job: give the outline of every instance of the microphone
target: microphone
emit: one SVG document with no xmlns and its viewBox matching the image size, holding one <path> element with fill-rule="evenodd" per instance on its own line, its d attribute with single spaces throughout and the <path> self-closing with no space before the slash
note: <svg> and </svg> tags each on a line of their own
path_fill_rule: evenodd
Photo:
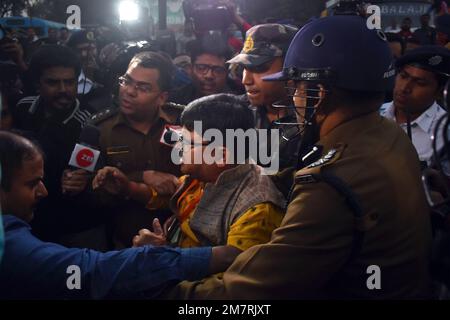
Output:
<svg viewBox="0 0 450 320">
<path fill-rule="evenodd" d="M 91 172 L 94 172 L 97 163 L 100 155 L 99 146 L 100 133 L 97 127 L 90 125 L 86 125 L 82 131 L 80 135 L 79 143 L 76 144 L 72 153 L 69 163 L 70 166 L 81 169 Z"/>
<path fill-rule="evenodd" d="M 180 126 L 172 125 L 166 125 L 163 131 L 160 139 L 160 143 L 172 147 L 179 141 L 181 136 L 182 136 L 181 132 L 181 128 Z"/>
</svg>

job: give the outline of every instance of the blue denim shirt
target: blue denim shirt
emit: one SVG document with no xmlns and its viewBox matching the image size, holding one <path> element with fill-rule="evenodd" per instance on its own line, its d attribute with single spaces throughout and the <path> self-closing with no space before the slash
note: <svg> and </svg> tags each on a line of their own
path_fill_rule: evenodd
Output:
<svg viewBox="0 0 450 320">
<path fill-rule="evenodd" d="M 191 280 L 204 278 L 207 274 L 211 255 L 211 247 L 186 249 L 147 246 L 103 253 L 88 249 L 67 248 L 57 244 L 42 242 L 31 234 L 29 224 L 11 215 L 2 215 L 5 233 L 5 250 L 2 262 L 0 266 L 0 299 L 82 299 L 91 298 L 95 299 L 108 298 L 150 298 L 157 295 L 170 284 L 174 284 L 184 279 Z M 80 289 L 72 288 L 78 273 L 69 267 L 74 265 L 79 271 Z"/>
</svg>

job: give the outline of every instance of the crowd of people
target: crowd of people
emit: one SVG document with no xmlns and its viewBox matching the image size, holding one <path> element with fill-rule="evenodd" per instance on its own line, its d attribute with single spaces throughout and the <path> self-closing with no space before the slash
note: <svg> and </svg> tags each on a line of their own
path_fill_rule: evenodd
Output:
<svg viewBox="0 0 450 320">
<path fill-rule="evenodd" d="M 0 299 L 51 298 L 284 299 L 312 298 L 405 299 L 449 298 L 444 279 L 437 277 L 432 259 L 433 235 L 450 227 L 445 212 L 435 210 L 429 199 L 445 199 L 450 175 L 444 122 L 448 113 L 444 95 L 450 74 L 449 32 L 445 27 L 450 16 L 443 15 L 436 30 L 429 27 L 429 15 L 421 18 L 422 27 L 412 34 L 406 20 L 398 34 L 368 29 L 365 18 L 358 15 L 338 15 L 311 20 L 302 27 L 271 22 L 250 26 L 230 7 L 232 20 L 245 36 L 243 44 L 228 35 L 187 33 L 176 54 L 162 51 L 155 42 L 133 43 L 100 41 L 96 33 L 84 30 L 38 43 L 30 31 L 30 46 L 14 41 L 0 44 L 5 61 L 1 61 L 0 194 L 5 245 L 0 267 Z M 265 176 L 263 163 L 246 155 L 243 163 L 224 161 L 236 158 L 236 151 L 224 142 L 214 150 L 215 162 L 188 162 L 198 150 L 208 149 L 213 142 L 205 132 L 213 128 L 225 136 L 228 130 L 266 129 L 280 132 L 274 153 L 280 162 L 277 173 Z M 100 152 L 94 170 L 72 166 L 73 150 L 77 143 Z M 67 285 L 68 268 L 79 266 L 81 290 Z M 371 285 L 368 270 L 375 265 L 382 273 Z M 175 133 L 175 141 L 166 141 L 167 132 Z M 433 177 L 424 187 L 421 175 Z M 258 140 L 258 149 L 271 149 Z M 413 47 L 408 46 L 409 39 L 418 38 Z M 196 131 L 196 122 L 202 122 L 202 131 Z M 173 153 L 179 154 L 180 163 L 174 162 Z M 433 217 L 440 214 L 439 224 Z"/>
</svg>

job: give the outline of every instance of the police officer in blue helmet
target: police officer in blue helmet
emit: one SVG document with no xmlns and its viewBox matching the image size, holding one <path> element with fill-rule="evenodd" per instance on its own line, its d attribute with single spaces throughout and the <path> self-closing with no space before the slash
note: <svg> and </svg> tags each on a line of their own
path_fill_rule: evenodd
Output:
<svg viewBox="0 0 450 320">
<path fill-rule="evenodd" d="M 339 15 L 315 20 L 305 25 L 294 38 L 288 51 L 282 72 L 269 76 L 267 80 L 291 80 L 293 99 L 299 124 L 303 131 L 301 156 L 285 217 L 280 227 L 274 231 L 270 243 L 253 247 L 240 254 L 225 273 L 199 282 L 183 282 L 168 295 L 179 298 L 286 299 L 321 298 L 393 299 L 430 298 L 430 283 L 428 265 L 430 234 L 429 212 L 421 182 L 418 156 L 407 136 L 398 126 L 380 116 L 378 110 L 383 101 L 384 93 L 394 75 L 390 51 L 384 35 L 381 31 L 369 29 L 363 17 Z"/>
</svg>

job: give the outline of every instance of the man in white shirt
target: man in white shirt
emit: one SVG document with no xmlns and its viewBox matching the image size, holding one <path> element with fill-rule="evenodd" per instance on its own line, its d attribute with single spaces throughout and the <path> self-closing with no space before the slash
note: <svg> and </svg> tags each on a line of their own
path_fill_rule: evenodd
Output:
<svg viewBox="0 0 450 320">
<path fill-rule="evenodd" d="M 403 57 L 396 61 L 396 65 L 398 72 L 396 79 L 394 90 L 394 100 L 383 105 L 380 110 L 381 115 L 389 119 L 396 121 L 410 136 L 418 154 L 420 161 L 429 166 L 432 164 L 433 151 L 432 142 L 432 137 L 438 124 L 439 120 L 447 112 L 435 101 L 437 101 L 450 74 L 450 50 L 443 47 L 435 46 L 424 46 L 407 52 Z M 442 135 L 436 136 L 436 145 L 438 150 L 442 149 L 443 143 Z"/>
</svg>

